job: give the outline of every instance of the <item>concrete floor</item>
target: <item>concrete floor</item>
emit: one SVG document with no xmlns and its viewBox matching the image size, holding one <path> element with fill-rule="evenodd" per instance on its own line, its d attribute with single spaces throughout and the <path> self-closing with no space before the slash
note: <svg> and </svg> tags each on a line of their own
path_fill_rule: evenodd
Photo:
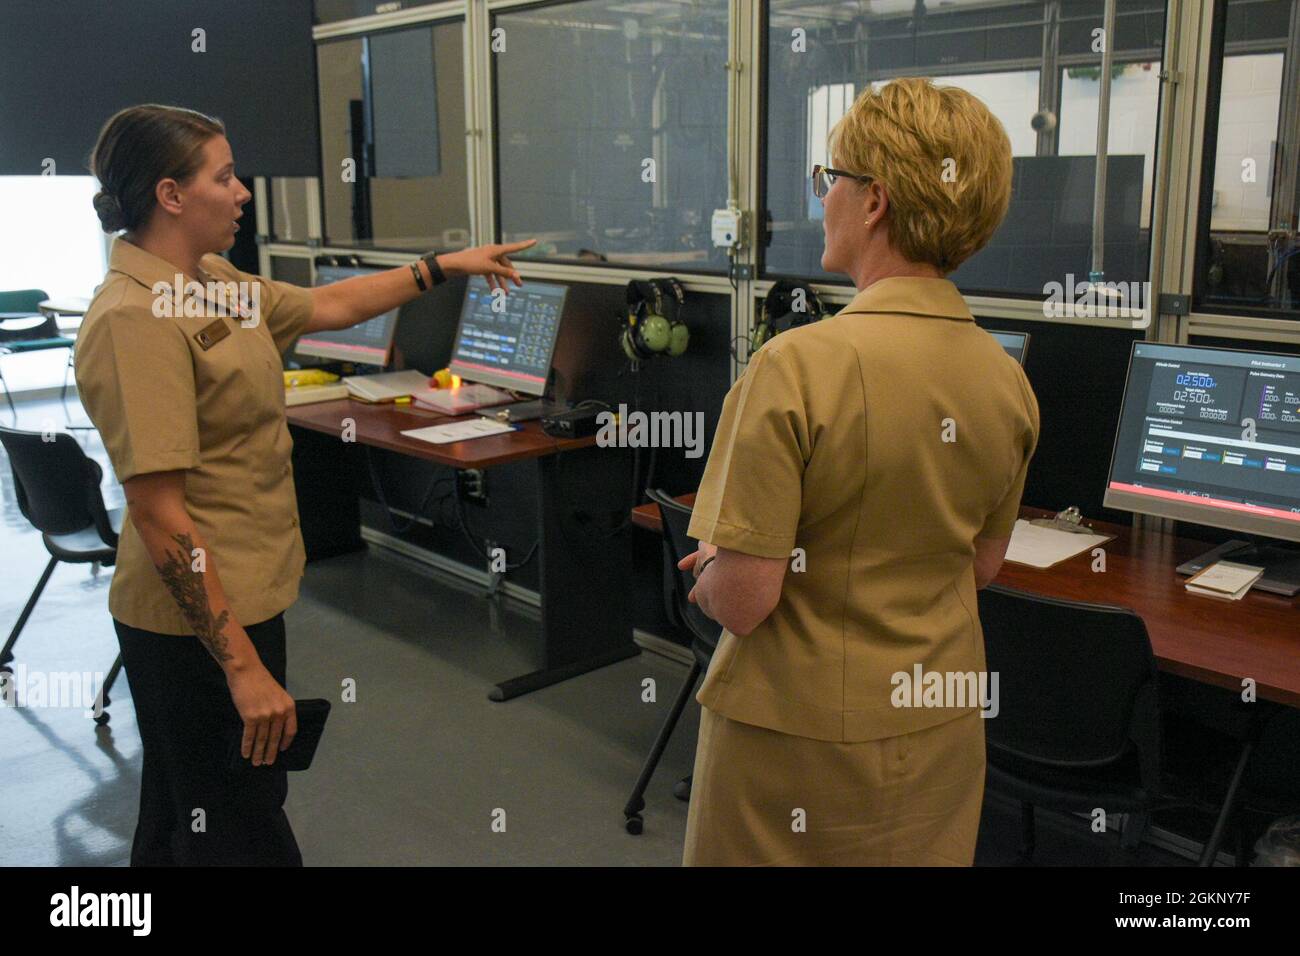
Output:
<svg viewBox="0 0 1300 956">
<path fill-rule="evenodd" d="M 287 811 L 308 865 L 677 865 L 680 861 L 687 807 L 671 796 L 671 784 L 691 770 L 699 706 L 688 706 L 648 792 L 643 835 L 625 834 L 621 807 L 687 669 L 652 652 L 503 704 L 486 699 L 492 683 L 536 668 L 541 640 L 536 612 L 511 602 L 490 601 L 469 586 L 372 547 L 369 552 L 313 563 L 307 570 L 300 599 L 288 612 L 290 694 L 336 702 L 312 771 L 291 775 Z M 79 708 L 0 708 L 0 865 L 123 865 L 127 862 L 137 806 L 141 752 L 127 679 L 113 689 L 110 724 L 97 728 Z M 17 644 L 15 663 L 46 671 L 107 671 L 118 650 L 106 603 L 111 571 L 60 565 Z M 0 634 L 8 634 L 47 558 L 39 537 L 17 511 L 8 461 L 0 463 Z M 1079 822 L 1040 815 L 1039 862 L 1096 866 L 1115 861 L 1115 836 L 1094 836 Z M 1019 813 L 992 795 L 986 799 L 977 863 L 995 865 L 1016 863 Z M 20 428 L 62 426 L 65 417 L 56 401 L 20 404 Z M 75 432 L 84 448 L 111 472 L 95 433 Z M 121 489 L 108 476 L 104 493 L 109 508 L 122 504 Z M 1159 864 L 1184 862 L 1148 847 L 1141 861 Z M 355 680 L 356 703 L 339 703 L 342 681 Z M 642 680 L 656 681 L 657 702 L 642 703 Z M 494 832 L 492 821 L 504 810 L 505 832 Z M 86 420 L 73 399 L 72 419 Z"/>
</svg>

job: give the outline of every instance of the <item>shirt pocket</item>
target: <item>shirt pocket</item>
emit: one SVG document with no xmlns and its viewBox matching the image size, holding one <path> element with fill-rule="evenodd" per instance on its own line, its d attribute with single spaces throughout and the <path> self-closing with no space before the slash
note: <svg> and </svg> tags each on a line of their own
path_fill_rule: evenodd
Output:
<svg viewBox="0 0 1300 956">
<path fill-rule="evenodd" d="M 231 450 L 250 438 L 258 430 L 283 414 L 283 380 L 279 355 L 264 328 L 242 328 L 237 319 L 223 318 L 231 333 L 205 350 L 191 337 L 193 344 L 200 437 L 204 448 L 220 452 Z"/>
</svg>

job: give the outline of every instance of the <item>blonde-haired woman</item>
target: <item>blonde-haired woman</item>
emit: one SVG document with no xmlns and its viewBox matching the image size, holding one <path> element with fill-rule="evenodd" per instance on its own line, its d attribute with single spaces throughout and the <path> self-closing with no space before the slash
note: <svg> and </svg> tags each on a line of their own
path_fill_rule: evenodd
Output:
<svg viewBox="0 0 1300 956">
<path fill-rule="evenodd" d="M 830 135 L 831 167 L 814 167 L 814 188 L 825 207 L 823 269 L 850 275 L 859 294 L 835 317 L 782 334 L 757 352 L 728 395 L 690 525 L 701 549 L 681 562 L 698 577 L 691 597 L 725 629 L 698 698 L 703 707 L 685 846 L 686 864 L 970 865 L 973 858 L 983 796 L 985 756 L 979 701 L 921 693 L 934 674 L 949 688 L 986 668 L 975 592 L 994 578 L 1005 555 L 1039 428 L 1037 403 L 1021 368 L 975 322 L 955 286 L 944 276 L 984 246 L 1005 216 L 1011 187 L 1011 153 L 1005 130 L 974 95 L 906 78 L 861 94 Z"/>
</svg>

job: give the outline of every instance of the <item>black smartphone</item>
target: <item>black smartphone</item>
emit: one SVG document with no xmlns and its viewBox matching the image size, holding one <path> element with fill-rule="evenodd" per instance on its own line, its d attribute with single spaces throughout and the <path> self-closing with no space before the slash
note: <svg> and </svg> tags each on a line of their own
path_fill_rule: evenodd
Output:
<svg viewBox="0 0 1300 956">
<path fill-rule="evenodd" d="M 323 699 L 295 700 L 297 719 L 297 734 L 288 748 L 278 753 L 274 763 L 254 767 L 250 759 L 242 757 L 241 750 L 243 731 L 242 723 L 237 726 L 229 752 L 228 767 L 232 770 L 247 768 L 258 770 L 265 769 L 283 769 L 289 771 L 301 771 L 309 768 L 322 735 L 331 706 L 330 701 Z"/>
</svg>

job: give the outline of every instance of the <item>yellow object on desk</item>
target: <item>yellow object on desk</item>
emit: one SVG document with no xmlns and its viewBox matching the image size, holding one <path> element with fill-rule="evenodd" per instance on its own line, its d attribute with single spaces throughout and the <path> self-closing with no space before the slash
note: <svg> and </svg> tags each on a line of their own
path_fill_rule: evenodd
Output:
<svg viewBox="0 0 1300 956">
<path fill-rule="evenodd" d="M 340 382 L 338 375 L 318 369 L 284 370 L 285 403 L 287 407 L 339 399 L 348 397 L 347 387 Z"/>
<path fill-rule="evenodd" d="M 307 386 L 328 384 L 339 381 L 339 375 L 320 369 L 301 369 L 283 371 L 284 385 L 285 389 Z"/>
</svg>

